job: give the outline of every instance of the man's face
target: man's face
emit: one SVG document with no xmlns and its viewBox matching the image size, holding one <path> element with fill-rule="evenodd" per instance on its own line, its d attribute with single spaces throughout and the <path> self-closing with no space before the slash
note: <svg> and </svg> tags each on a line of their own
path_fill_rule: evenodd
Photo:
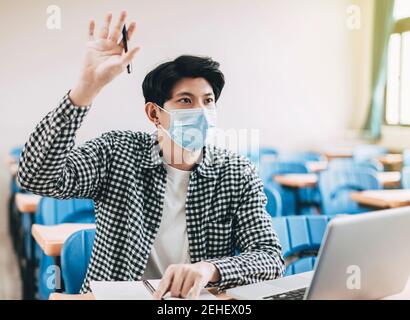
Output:
<svg viewBox="0 0 410 320">
<path fill-rule="evenodd" d="M 210 109 L 215 108 L 215 98 L 213 90 L 208 81 L 203 78 L 183 78 L 175 85 L 171 93 L 171 99 L 170 99 L 164 103 L 163 108 L 169 111 L 179 109 L 204 108 L 208 108 Z M 170 118 L 168 113 L 158 108 L 158 114 L 159 122 L 165 129 L 169 129 L 169 122 Z"/>
</svg>

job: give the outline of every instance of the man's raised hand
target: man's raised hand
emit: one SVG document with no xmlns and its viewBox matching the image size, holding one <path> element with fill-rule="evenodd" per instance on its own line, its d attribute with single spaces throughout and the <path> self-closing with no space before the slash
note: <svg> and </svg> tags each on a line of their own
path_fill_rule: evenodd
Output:
<svg viewBox="0 0 410 320">
<path fill-rule="evenodd" d="M 131 49 L 126 53 L 124 52 L 123 41 L 120 42 L 122 31 L 125 21 L 127 15 L 126 11 L 122 11 L 115 25 L 110 29 L 112 18 L 112 13 L 106 15 L 104 23 L 99 32 L 96 32 L 94 19 L 89 22 L 87 49 L 79 80 L 76 86 L 70 91 L 70 97 L 74 104 L 80 106 L 84 106 L 89 105 L 102 88 L 122 72 L 123 72 L 139 50 L 139 46 Z M 133 21 L 128 28 L 128 36 L 127 40 L 130 40 L 135 30 L 136 25 Z"/>
</svg>

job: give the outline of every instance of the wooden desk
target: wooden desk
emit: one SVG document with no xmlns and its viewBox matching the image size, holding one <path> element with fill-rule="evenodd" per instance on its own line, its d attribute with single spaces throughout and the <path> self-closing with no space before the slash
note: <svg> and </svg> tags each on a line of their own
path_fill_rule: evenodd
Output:
<svg viewBox="0 0 410 320">
<path fill-rule="evenodd" d="M 15 197 L 16 205 L 19 211 L 25 213 L 33 213 L 33 215 L 36 211 L 41 198 L 41 196 L 30 194 L 16 193 Z"/>
<path fill-rule="evenodd" d="M 73 294 L 55 293 L 51 293 L 49 297 L 49 300 L 95 300 L 93 293 L 79 294 Z M 220 300 L 234 300 L 233 298 L 229 296 L 224 292 L 217 294 L 215 289 L 209 289 L 209 291 L 215 295 L 216 295 L 217 299 Z"/>
<path fill-rule="evenodd" d="M 328 166 L 328 161 L 310 161 L 305 163 L 310 172 L 318 172 L 326 170 Z"/>
<path fill-rule="evenodd" d="M 47 256 L 57 257 L 60 256 L 62 247 L 66 239 L 74 233 L 80 230 L 89 229 L 95 228 L 95 224 L 66 223 L 65 224 L 61 224 L 49 226 L 33 224 L 32 229 L 32 233 L 33 237 Z"/>
<path fill-rule="evenodd" d="M 377 177 L 379 181 L 384 187 L 385 188 L 393 188 L 400 187 L 401 185 L 401 172 L 397 171 L 393 171 L 389 172 L 381 172 L 377 173 Z"/>
<path fill-rule="evenodd" d="M 18 171 L 18 164 L 16 163 L 12 163 L 14 164 L 11 164 L 8 166 L 10 174 L 13 176 L 16 176 Z"/>
<path fill-rule="evenodd" d="M 357 192 L 351 193 L 351 198 L 355 201 L 362 205 L 381 209 L 388 208 L 395 208 L 405 206 L 410 206 L 410 189 L 399 189 L 395 190 L 370 190 L 361 192 Z"/>
<path fill-rule="evenodd" d="M 353 154 L 351 150 L 344 150 L 340 149 L 342 150 L 330 150 L 322 152 L 322 155 L 324 155 L 328 161 L 335 159 L 346 158 L 352 158 Z"/>
<path fill-rule="evenodd" d="M 283 186 L 291 188 L 312 188 L 316 187 L 318 180 L 317 174 L 313 173 L 309 173 L 307 174 L 290 174 L 274 176 L 274 180 Z M 401 172 L 377 172 L 377 177 L 381 184 L 386 188 L 399 187 L 401 183 Z"/>
<path fill-rule="evenodd" d="M 5 158 L 5 163 L 9 170 L 12 175 L 16 175 L 18 168 L 18 164 L 15 158 L 10 155 L 7 155 Z"/>
<path fill-rule="evenodd" d="M 313 188 L 317 185 L 318 177 L 316 174 L 312 173 L 313 174 L 290 174 L 274 176 L 274 180 L 283 186 L 291 188 Z"/>
<path fill-rule="evenodd" d="M 13 164 L 17 163 L 17 162 L 16 158 L 11 155 L 12 154 L 7 154 L 4 159 L 4 161 L 6 164 L 7 165 Z"/>
<path fill-rule="evenodd" d="M 403 155 L 401 154 L 387 154 L 377 158 L 378 161 L 384 165 L 389 166 L 401 166 L 403 163 Z"/>
<path fill-rule="evenodd" d="M 95 300 L 95 296 L 91 293 L 83 294 L 69 294 L 53 293 L 51 294 L 50 295 L 49 300 Z M 409 279 L 406 286 L 401 293 L 400 293 L 383 298 L 380 300 L 410 300 L 410 277 Z M 217 295 L 217 298 L 223 300 L 235 300 L 224 293 L 219 294 L 221 295 Z"/>
</svg>

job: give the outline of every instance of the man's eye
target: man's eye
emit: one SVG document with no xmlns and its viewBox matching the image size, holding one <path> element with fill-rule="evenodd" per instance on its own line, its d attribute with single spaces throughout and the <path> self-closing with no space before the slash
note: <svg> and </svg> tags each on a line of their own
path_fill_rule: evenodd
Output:
<svg viewBox="0 0 410 320">
<path fill-rule="evenodd" d="M 208 98 L 207 100 L 206 98 L 206 103 L 209 103 L 207 104 L 212 103 L 214 102 L 213 98 Z"/>
<path fill-rule="evenodd" d="M 183 98 L 179 100 L 178 101 L 178 102 L 187 103 L 191 103 L 190 99 L 188 98 Z"/>
</svg>

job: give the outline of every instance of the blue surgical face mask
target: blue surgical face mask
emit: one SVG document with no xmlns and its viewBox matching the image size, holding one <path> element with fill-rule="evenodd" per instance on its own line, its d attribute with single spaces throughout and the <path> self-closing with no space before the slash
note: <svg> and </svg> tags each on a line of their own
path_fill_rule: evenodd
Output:
<svg viewBox="0 0 410 320">
<path fill-rule="evenodd" d="M 201 149 L 205 144 L 209 128 L 210 129 L 216 127 L 216 109 L 196 108 L 187 109 L 167 110 L 159 106 L 157 106 L 170 115 L 170 125 L 168 131 L 161 126 L 161 127 L 170 137 L 176 144 L 189 151 L 193 151 Z"/>
</svg>

